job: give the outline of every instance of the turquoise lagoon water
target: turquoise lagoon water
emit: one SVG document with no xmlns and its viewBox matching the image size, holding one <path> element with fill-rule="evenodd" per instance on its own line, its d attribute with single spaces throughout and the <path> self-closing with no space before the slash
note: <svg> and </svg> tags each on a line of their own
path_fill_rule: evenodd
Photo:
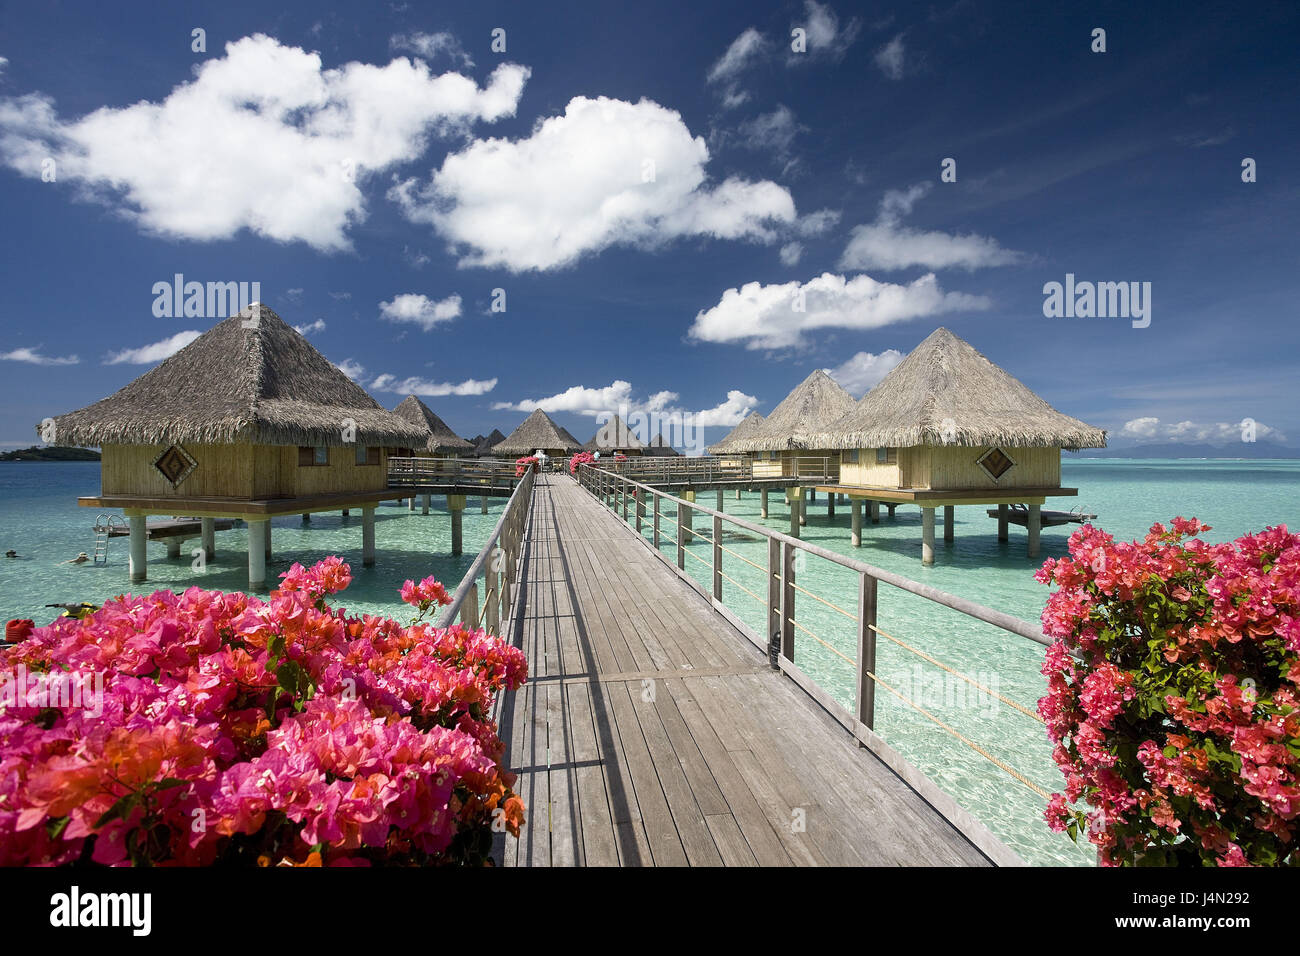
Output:
<svg viewBox="0 0 1300 956">
<path fill-rule="evenodd" d="M 1056 499 L 1055 508 L 1076 506 L 1099 516 L 1095 523 L 1124 541 L 1142 537 L 1153 522 L 1195 516 L 1213 525 L 1205 539 L 1219 542 L 1278 523 L 1294 527 L 1300 522 L 1300 461 L 1167 461 L 1082 459 L 1067 456 L 1063 463 L 1063 484 L 1079 488 L 1078 499 Z M 937 527 L 936 564 L 925 568 L 920 561 L 921 509 L 900 505 L 891 521 L 884 509 L 878 526 L 864 520 L 862 548 L 849 544 L 849 504 L 837 503 L 835 519 L 828 519 L 825 495 L 817 495 L 802 533 L 803 539 L 1036 623 L 1050 591 L 1031 576 L 1042 559 L 1065 554 L 1072 525 L 1043 530 L 1039 561 L 1026 557 L 1025 530 L 1011 525 L 1009 543 L 997 542 L 995 522 L 980 505 L 956 508 L 955 543 L 946 546 Z M 1048 831 L 1042 820 L 1043 798 L 880 687 L 876 693 L 876 731 L 1032 865 L 1093 865 L 1094 851 Z M 1063 788 L 1042 724 L 883 638 L 878 642 L 877 673 L 880 678 L 1048 793 Z M 882 583 L 878 595 L 880 628 L 1033 712 L 1046 684 L 1039 673 L 1044 647 Z M 796 630 L 795 662 L 847 708 L 855 704 L 856 623 L 801 593 L 796 598 L 799 623 L 835 650 Z M 757 633 L 766 633 L 764 606 L 744 589 L 764 597 L 766 572 L 724 553 L 724 600 Z M 857 574 L 814 556 L 796 571 L 801 588 L 856 614 Z M 769 519 L 759 518 L 759 495 L 747 493 L 739 501 L 728 491 L 723 510 L 782 532 L 790 520 L 782 493 L 769 494 Z M 724 546 L 766 569 L 766 544 L 753 534 L 724 529 Z M 711 587 L 711 545 L 697 541 L 690 549 L 703 560 L 686 559 L 686 567 L 705 587 Z M 675 527 L 661 518 L 664 553 L 675 561 Z M 714 506 L 713 492 L 698 496 L 700 505 Z M 702 534 L 712 532 L 697 518 Z"/>
<path fill-rule="evenodd" d="M 1058 499 L 1057 507 L 1081 506 L 1118 539 L 1140 538 L 1154 521 L 1196 516 L 1214 526 L 1205 538 L 1218 542 L 1274 524 L 1300 524 L 1300 461 L 1119 461 L 1065 457 L 1064 484 L 1080 488 L 1078 499 Z M 94 510 L 76 507 L 75 498 L 98 491 L 98 463 L 0 463 L 0 553 L 12 547 L 20 558 L 0 561 L 0 620 L 24 616 L 45 624 L 54 612 L 43 607 L 48 602 L 99 601 L 127 590 L 127 540 L 112 540 L 108 566 L 59 564 L 93 546 Z M 945 545 L 936 528 L 936 564 L 920 565 L 920 510 L 903 506 L 876 526 L 864 522 L 862 548 L 850 547 L 848 504 L 838 504 L 833 522 L 827 518 L 825 497 L 819 495 L 809 514 L 803 538 L 1019 617 L 1036 622 L 1049 592 L 1031 577 L 1036 564 L 1025 556 L 1025 531 L 1012 525 L 1010 542 L 996 541 L 996 522 L 977 506 L 956 509 L 955 544 Z M 443 499 L 435 497 L 428 517 L 392 503 L 378 507 L 376 567 L 360 567 L 361 517 L 317 514 L 307 526 L 296 516 L 275 520 L 269 581 L 295 561 L 306 563 L 336 553 L 353 565 L 354 581 L 341 602 L 352 611 L 402 615 L 397 589 L 403 580 L 433 573 L 451 590 L 458 583 L 500 515 L 505 499 L 489 499 L 489 514 L 483 516 L 474 498 L 464 514 L 464 556 L 450 556 L 450 524 Z M 1031 864 L 1092 865 L 1093 853 L 1045 829 L 1042 798 L 883 690 L 876 691 L 876 730 Z M 883 584 L 879 594 L 879 627 L 1032 710 L 1043 691 L 1042 646 Z M 1049 793 L 1062 787 L 1041 724 L 959 682 L 944 685 L 945 672 L 884 639 L 879 642 L 877 671 L 881 678 Z M 149 543 L 148 588 L 246 588 L 246 531 L 241 527 L 217 534 L 217 558 L 203 575 L 191 569 L 189 559 L 169 561 L 162 543 Z M 854 706 L 854 667 L 837 654 L 798 631 L 795 661 L 845 706 Z M 813 557 L 798 571 L 800 586 L 850 611 L 856 608 L 856 575 Z M 799 622 L 850 660 L 856 653 L 855 625 L 834 611 L 799 594 Z M 759 496 L 726 494 L 725 511 L 781 531 L 789 528 L 783 495 L 770 494 L 770 519 L 759 519 Z M 761 634 L 765 629 L 762 606 L 737 585 L 724 581 L 724 601 Z M 724 572 L 749 591 L 765 595 L 764 572 L 724 554 Z M 767 547 L 754 536 L 727 531 L 723 544 L 764 567 Z M 1063 555 L 1073 525 L 1042 531 L 1042 558 Z M 706 564 L 688 557 L 687 565 L 703 584 L 712 579 Z M 711 546 L 697 541 L 691 551 L 707 561 Z M 713 494 L 701 494 L 700 504 L 713 504 Z"/>
<path fill-rule="evenodd" d="M 147 582 L 131 586 L 128 576 L 128 543 L 126 537 L 110 539 L 108 564 L 61 564 L 82 551 L 93 554 L 95 509 L 77 507 L 76 497 L 99 493 L 98 462 L 0 462 L 0 554 L 11 548 L 19 553 L 17 559 L 0 558 L 0 619 L 29 618 L 42 625 L 60 611 L 45 608 L 46 603 L 97 602 L 124 592 L 145 593 L 162 588 L 180 591 L 190 586 L 224 590 L 247 590 L 247 529 L 241 522 L 232 530 L 216 532 L 216 557 L 202 573 L 191 568 L 190 551 L 198 546 L 197 538 L 184 543 L 183 558 L 168 560 L 164 542 L 147 544 Z M 407 617 L 397 592 L 404 580 L 433 574 L 453 592 L 498 521 L 506 498 L 489 498 L 488 515 L 481 514 L 479 498 L 469 498 L 463 516 L 463 555 L 451 556 L 451 522 L 444 497 L 434 496 L 429 516 L 392 502 L 379 505 L 376 515 L 376 565 L 364 569 L 361 562 L 362 523 L 359 508 L 346 519 L 338 512 L 314 514 L 307 525 L 297 515 L 272 519 L 272 557 L 266 569 L 270 585 L 296 561 L 308 566 L 326 555 L 337 554 L 352 566 L 353 582 L 338 601 L 352 612 Z"/>
</svg>

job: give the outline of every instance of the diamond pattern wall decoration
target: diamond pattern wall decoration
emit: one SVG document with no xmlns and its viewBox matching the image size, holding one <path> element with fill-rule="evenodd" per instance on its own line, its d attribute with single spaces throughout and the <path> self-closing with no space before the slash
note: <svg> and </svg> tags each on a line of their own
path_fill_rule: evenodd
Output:
<svg viewBox="0 0 1300 956">
<path fill-rule="evenodd" d="M 153 462 L 153 466 L 169 483 L 174 490 L 197 468 L 198 462 L 180 446 L 174 444 L 165 449 Z"/>
<path fill-rule="evenodd" d="M 979 458 L 976 463 L 996 482 L 1014 466 L 1015 462 L 1000 448 L 994 447 Z"/>
</svg>

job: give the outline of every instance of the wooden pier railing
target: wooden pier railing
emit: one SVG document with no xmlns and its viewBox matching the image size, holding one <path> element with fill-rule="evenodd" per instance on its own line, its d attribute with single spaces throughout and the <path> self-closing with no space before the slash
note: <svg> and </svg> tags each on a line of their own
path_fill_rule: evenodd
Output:
<svg viewBox="0 0 1300 956">
<path fill-rule="evenodd" d="M 474 459 L 393 457 L 388 459 L 388 486 L 395 489 L 426 486 L 444 486 L 507 493 L 513 490 L 518 481 L 515 462 L 491 459 Z"/>
<path fill-rule="evenodd" d="M 458 621 L 470 627 L 485 627 L 490 633 L 499 634 L 502 622 L 509 621 L 518 569 L 536 475 L 530 468 L 518 482 L 492 533 L 454 593 L 451 604 L 444 609 L 437 621 L 438 627 L 446 627 Z M 512 481 L 515 467 L 513 461 L 510 465 Z"/>
<path fill-rule="evenodd" d="M 642 541 L 671 568 L 674 563 L 660 548 L 661 541 L 675 542 L 675 566 L 678 576 L 710 600 L 716 610 L 759 647 L 767 651 L 772 664 L 787 674 L 867 747 L 888 761 L 894 750 L 874 731 L 876 689 L 878 685 L 1046 801 L 1048 794 L 1018 770 L 990 754 L 986 748 L 932 714 L 876 674 L 876 642 L 883 637 L 1040 723 L 1041 719 L 1027 707 L 1004 696 L 881 629 L 877 622 L 882 583 L 938 604 L 1037 644 L 1050 645 L 1040 626 L 777 531 L 673 495 L 609 469 L 583 465 L 577 478 L 581 486 L 638 533 Z M 855 667 L 854 708 L 845 707 L 796 665 L 797 632 L 816 642 Z M 845 608 L 801 586 L 795 572 L 809 558 L 832 563 L 857 574 L 856 607 Z M 798 609 L 811 601 L 851 621 L 857 630 L 856 654 L 848 656 L 800 621 Z M 757 633 L 723 602 L 724 579 L 765 608 L 766 633 Z M 724 527 L 728 525 L 767 540 L 765 567 L 723 544 Z M 766 593 L 757 594 L 727 574 L 723 554 L 766 573 Z M 705 586 L 687 571 L 687 556 L 705 565 L 712 587 Z M 703 558 L 688 546 L 694 542 L 710 544 L 711 556 Z M 902 760 L 895 769 L 906 779 L 912 769 Z M 662 533 L 663 522 L 676 526 L 670 537 Z M 649 537 L 643 529 L 649 523 Z"/>
<path fill-rule="evenodd" d="M 800 456 L 769 460 L 728 457 L 629 457 L 622 461 L 600 460 L 597 467 L 620 475 L 631 480 L 651 484 L 699 484 L 759 482 L 769 481 L 774 483 L 797 479 L 810 483 L 823 484 L 839 480 L 839 456 Z"/>
</svg>

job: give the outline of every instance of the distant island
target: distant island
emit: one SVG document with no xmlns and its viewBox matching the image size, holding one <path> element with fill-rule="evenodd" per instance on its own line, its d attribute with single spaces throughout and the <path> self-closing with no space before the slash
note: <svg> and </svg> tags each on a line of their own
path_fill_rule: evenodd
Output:
<svg viewBox="0 0 1300 956">
<path fill-rule="evenodd" d="M 89 449 L 73 447 L 55 446 L 32 446 L 24 449 L 0 453 L 0 461 L 98 461 L 102 458 L 99 452 Z"/>
</svg>

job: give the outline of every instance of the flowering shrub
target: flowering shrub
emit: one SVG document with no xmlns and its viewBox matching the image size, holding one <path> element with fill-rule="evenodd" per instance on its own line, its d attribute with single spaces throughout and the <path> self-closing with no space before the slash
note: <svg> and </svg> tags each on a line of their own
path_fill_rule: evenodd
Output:
<svg viewBox="0 0 1300 956">
<path fill-rule="evenodd" d="M 570 459 L 569 464 L 569 469 L 571 473 L 576 475 L 579 468 L 583 465 L 595 463 L 595 457 L 592 453 L 583 451 L 573 455 Z"/>
<path fill-rule="evenodd" d="M 1296 691 L 1300 680 L 1300 538 L 1281 526 L 1225 544 L 1209 545 L 1192 536 L 1209 529 L 1198 521 L 1175 518 L 1170 529 L 1156 523 L 1142 542 L 1122 543 L 1088 525 L 1071 535 L 1068 557 L 1045 562 L 1037 580 L 1058 585 L 1041 618 L 1047 635 L 1056 638 L 1043 664 L 1049 692 L 1038 704 L 1066 783 L 1064 794 L 1053 794 L 1046 815 L 1050 827 L 1074 837 L 1085 828 L 1104 865 L 1275 865 L 1300 863 L 1300 716 Z M 1069 806 L 1080 800 L 1091 808 L 1085 812 Z"/>
<path fill-rule="evenodd" d="M 60 618 L 0 652 L 0 669 L 103 674 L 103 706 L 85 710 L 27 698 L 0 710 L 0 865 L 93 863 L 112 865 L 351 865 L 485 862 L 494 830 L 517 833 L 524 817 L 489 709 L 495 691 L 519 687 L 527 677 L 524 654 L 479 630 L 434 627 L 421 621 L 426 612 L 447 602 L 445 590 L 431 578 L 404 586 L 403 597 L 420 609 L 409 626 L 376 616 L 351 617 L 326 605 L 326 596 L 348 587 L 349 567 L 333 556 L 307 570 L 295 563 L 266 602 L 248 595 L 198 589 L 115 598 L 82 620 Z"/>
<path fill-rule="evenodd" d="M 516 477 L 523 477 L 528 470 L 537 468 L 540 460 L 537 456 L 525 456 L 516 459 Z"/>
</svg>

